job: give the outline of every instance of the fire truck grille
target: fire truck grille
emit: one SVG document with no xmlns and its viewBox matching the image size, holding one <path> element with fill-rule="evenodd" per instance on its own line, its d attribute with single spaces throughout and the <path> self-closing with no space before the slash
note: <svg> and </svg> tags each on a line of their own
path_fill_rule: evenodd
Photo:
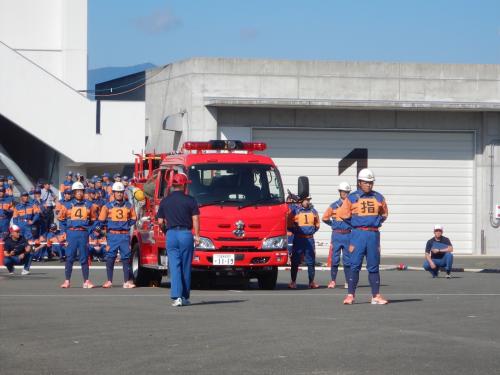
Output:
<svg viewBox="0 0 500 375">
<path fill-rule="evenodd" d="M 248 241 L 257 241 L 261 240 L 260 238 L 256 237 L 246 237 L 242 238 L 230 237 L 218 237 L 220 238 L 216 238 L 216 240 L 221 241 L 243 241 L 241 242 Z"/>
<path fill-rule="evenodd" d="M 256 251 L 260 250 L 253 246 L 221 246 L 221 248 L 215 251 L 228 251 L 233 252 L 246 251 Z"/>
</svg>

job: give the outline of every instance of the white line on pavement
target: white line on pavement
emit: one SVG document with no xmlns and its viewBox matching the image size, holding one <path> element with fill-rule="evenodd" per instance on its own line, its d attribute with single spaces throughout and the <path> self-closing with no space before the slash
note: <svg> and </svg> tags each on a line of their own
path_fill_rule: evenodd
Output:
<svg viewBox="0 0 500 375">
<path fill-rule="evenodd" d="M 123 297 L 145 297 L 168 298 L 168 293 L 158 294 L 72 294 L 67 294 L 63 293 L 61 294 L 0 294 L 0 298 L 33 297 L 71 297 L 96 298 Z M 243 291 L 239 294 L 235 294 L 236 291 L 232 291 L 224 294 L 192 294 L 192 298 L 219 297 L 226 297 L 231 298 L 237 295 L 241 297 L 248 296 L 254 297 L 265 296 L 269 296 L 273 297 L 278 296 L 287 296 L 292 297 L 299 296 L 319 297 L 329 296 L 345 296 L 345 293 L 319 293 L 315 292 L 307 293 L 296 293 L 292 291 L 283 293 L 284 292 L 266 293 L 246 293 Z M 500 297 L 500 293 L 389 293 L 387 297 L 416 297 L 420 296 L 427 297 L 445 297 L 449 296 L 454 297 Z M 356 296 L 371 296 L 371 293 L 360 293 Z"/>
</svg>

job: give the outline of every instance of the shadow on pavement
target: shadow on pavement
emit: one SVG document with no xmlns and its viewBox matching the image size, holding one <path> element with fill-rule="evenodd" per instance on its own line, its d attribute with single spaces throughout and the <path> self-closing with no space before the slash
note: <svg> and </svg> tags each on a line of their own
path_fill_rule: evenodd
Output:
<svg viewBox="0 0 500 375">
<path fill-rule="evenodd" d="M 422 299 L 418 298 L 412 298 L 410 299 L 389 299 L 389 304 L 397 303 L 414 302 L 419 302 L 423 301 Z"/>
<path fill-rule="evenodd" d="M 239 303 L 246 302 L 249 300 L 243 299 L 240 299 L 236 300 L 221 300 L 209 301 L 193 302 L 192 301 L 191 306 L 200 305 L 211 305 L 222 304 L 226 304 Z"/>
</svg>

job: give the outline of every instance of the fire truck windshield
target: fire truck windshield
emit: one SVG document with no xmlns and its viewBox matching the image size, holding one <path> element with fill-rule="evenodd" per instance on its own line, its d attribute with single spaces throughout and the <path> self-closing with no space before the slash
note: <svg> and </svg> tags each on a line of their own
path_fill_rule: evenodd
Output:
<svg viewBox="0 0 500 375">
<path fill-rule="evenodd" d="M 200 164 L 190 166 L 188 170 L 188 177 L 191 182 L 188 186 L 188 191 L 198 202 L 199 206 L 210 205 L 235 205 L 239 207 L 263 204 L 279 204 L 284 203 L 284 194 L 281 179 L 278 170 L 274 167 L 270 165 L 256 164 L 231 164 Z"/>
</svg>

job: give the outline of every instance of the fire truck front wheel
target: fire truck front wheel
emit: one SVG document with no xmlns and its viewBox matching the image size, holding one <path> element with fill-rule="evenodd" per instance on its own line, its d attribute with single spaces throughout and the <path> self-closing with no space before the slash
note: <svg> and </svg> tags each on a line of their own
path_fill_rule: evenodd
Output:
<svg viewBox="0 0 500 375">
<path fill-rule="evenodd" d="M 138 242 L 133 246 L 132 253 L 132 267 L 134 283 L 138 286 L 143 287 L 155 286 L 159 287 L 161 283 L 162 275 L 160 271 L 143 267 L 141 266 L 140 261 L 140 247 Z"/>
<path fill-rule="evenodd" d="M 277 283 L 278 273 L 278 269 L 279 268 L 275 267 L 270 271 L 261 271 L 257 277 L 258 283 L 259 288 L 265 290 L 271 290 L 275 289 Z"/>
</svg>

